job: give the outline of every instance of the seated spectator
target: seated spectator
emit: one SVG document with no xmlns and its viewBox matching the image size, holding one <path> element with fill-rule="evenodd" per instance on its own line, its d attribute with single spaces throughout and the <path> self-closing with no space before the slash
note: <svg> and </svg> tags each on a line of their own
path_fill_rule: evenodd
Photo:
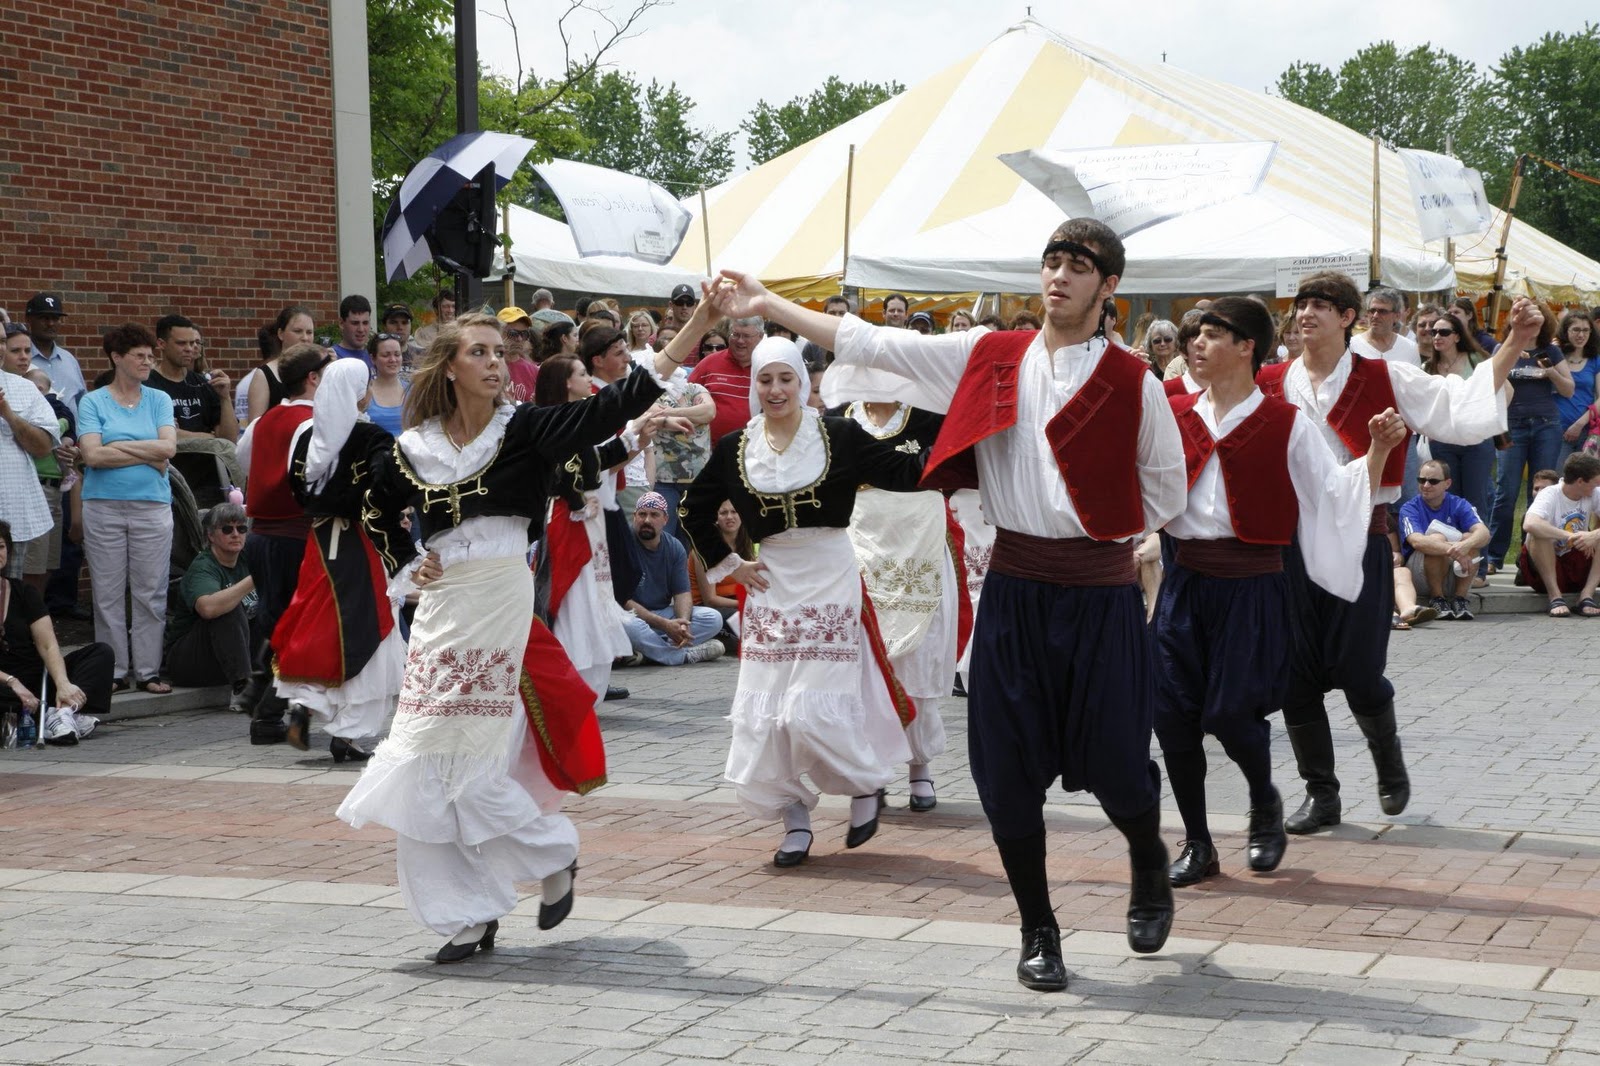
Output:
<svg viewBox="0 0 1600 1066">
<path fill-rule="evenodd" d="M 724 645 L 715 639 L 723 624 L 721 615 L 713 608 L 692 606 L 686 548 L 674 537 L 662 535 L 667 521 L 667 500 L 657 492 L 647 492 L 639 499 L 634 512 L 634 531 L 639 551 L 635 554 L 641 575 L 633 597 L 624 605 L 633 615 L 625 624 L 635 654 L 661 666 L 713 660 L 724 653 Z"/>
<path fill-rule="evenodd" d="M 1391 528 L 1387 534 L 1391 546 L 1394 601 L 1391 629 L 1397 631 L 1407 631 L 1438 618 L 1438 611 L 1429 605 L 1419 603 L 1411 572 L 1401 554 L 1397 529 Z"/>
<path fill-rule="evenodd" d="M 740 622 L 738 596 L 739 583 L 730 577 L 712 585 L 696 555 L 691 557 L 691 577 L 693 581 L 693 595 L 695 603 L 715 609 L 724 621 L 724 631 L 732 637 L 730 651 L 736 646 L 740 633 Z M 747 560 L 756 558 L 756 548 L 747 533 L 743 530 L 740 515 L 730 500 L 724 500 L 718 508 L 716 524 L 717 532 L 727 546 L 741 558 Z"/>
<path fill-rule="evenodd" d="M 1568 617 L 1570 613 L 1561 594 L 1575 590 L 1580 596 L 1578 608 L 1583 618 L 1600 616 L 1600 604 L 1593 599 L 1600 576 L 1600 530 L 1594 529 L 1596 512 L 1600 509 L 1600 458 L 1580 452 L 1569 456 L 1563 468 L 1561 480 L 1540 490 L 1523 519 L 1524 542 L 1518 561 L 1518 581 L 1549 597 L 1547 612 L 1551 617 Z"/>
<path fill-rule="evenodd" d="M 252 652 L 264 637 L 254 627 L 257 598 L 249 571 L 241 557 L 249 525 L 242 506 L 223 502 L 207 512 L 203 525 L 208 545 L 195 557 L 182 579 L 166 632 L 165 671 L 175 684 L 196 687 L 227 684 L 233 688 L 230 710 L 247 713 L 251 708 L 246 689 L 252 670 Z"/>
<path fill-rule="evenodd" d="M 114 657 L 105 643 L 92 642 L 63 656 L 40 591 L 20 581 L 0 578 L 0 709 L 19 705 L 34 712 L 41 706 L 61 706 L 103 717 L 110 713 Z M 0 520 L 0 570 L 4 569 L 16 547 L 8 524 Z"/>
<path fill-rule="evenodd" d="M 162 695 L 172 690 L 159 676 L 174 521 L 167 466 L 177 451 L 171 397 L 143 384 L 155 361 L 155 338 L 142 326 L 130 324 L 107 331 L 103 345 L 114 366 L 113 383 L 86 395 L 79 404 L 79 443 L 85 468 L 83 491 L 84 545 L 91 572 L 96 639 L 109 645 L 114 653 L 116 689 L 127 688 L 130 674 L 141 689 Z M 131 602 L 131 628 L 127 606 Z"/>
<path fill-rule="evenodd" d="M 1481 551 L 1488 541 L 1489 529 L 1469 502 L 1449 491 L 1452 486 L 1451 471 L 1444 461 L 1432 459 L 1422 463 L 1418 475 L 1419 494 L 1400 507 L 1401 554 L 1406 560 L 1415 584 L 1427 590 L 1430 605 L 1445 620 L 1471 621 L 1473 617 L 1467 596 L 1476 573 Z"/>
</svg>

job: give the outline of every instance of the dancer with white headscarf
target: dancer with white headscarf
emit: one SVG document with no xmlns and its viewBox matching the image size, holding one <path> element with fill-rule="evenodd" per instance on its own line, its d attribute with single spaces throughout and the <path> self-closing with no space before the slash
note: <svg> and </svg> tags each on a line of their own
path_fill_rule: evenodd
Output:
<svg viewBox="0 0 1600 1066">
<path fill-rule="evenodd" d="M 847 530 L 860 485 L 904 492 L 917 490 L 923 458 L 878 442 L 853 419 L 822 417 L 809 406 L 810 380 L 797 346 L 787 338 L 769 337 L 753 350 L 749 424 L 719 440 L 711 458 L 686 493 L 680 513 L 683 527 L 712 582 L 732 576 L 745 588 L 740 676 L 731 712 L 733 735 L 725 773 L 750 816 L 782 820 L 785 832 L 773 864 L 792 868 L 807 859 L 812 841 L 810 814 L 822 792 L 853 797 L 846 847 L 860 847 L 876 833 L 884 788 L 911 757 L 905 731 L 916 711 L 891 671 Z M 739 558 L 716 532 L 716 511 L 730 499 L 760 551 L 759 560 Z"/>
<path fill-rule="evenodd" d="M 415 556 L 414 544 L 400 521 L 408 493 L 396 489 L 405 483 L 392 475 L 394 439 L 365 417 L 370 372 L 360 360 L 337 360 L 325 369 L 313 402 L 313 418 L 298 429 L 289 451 L 289 485 L 312 523 L 294 595 L 271 637 L 277 658 L 275 689 L 290 702 L 288 742 L 307 751 L 312 716 L 331 737 L 330 750 L 336 762 L 366 760 L 370 754 L 358 745 L 361 738 L 380 735 L 400 693 L 406 650 L 387 579 Z"/>
</svg>

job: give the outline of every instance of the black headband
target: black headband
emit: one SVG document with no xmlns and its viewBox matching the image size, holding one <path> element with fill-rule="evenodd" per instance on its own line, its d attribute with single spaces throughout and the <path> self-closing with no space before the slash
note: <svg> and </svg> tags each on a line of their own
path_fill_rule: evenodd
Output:
<svg viewBox="0 0 1600 1066">
<path fill-rule="evenodd" d="M 1308 287 L 1304 286 L 1299 287 L 1294 299 L 1294 306 L 1298 307 L 1305 299 L 1312 298 L 1319 299 L 1333 305 L 1341 310 L 1353 310 L 1359 313 L 1361 309 L 1359 303 L 1352 305 L 1347 302 L 1344 295 L 1332 288 L 1325 288 L 1319 284 L 1314 284 Z"/>
<path fill-rule="evenodd" d="M 1241 341 L 1254 339 L 1244 332 L 1237 326 L 1214 312 L 1207 310 L 1202 314 L 1200 321 L 1202 325 L 1211 325 L 1226 329 Z"/>
<path fill-rule="evenodd" d="M 1041 256 L 1041 262 L 1052 254 L 1059 252 L 1075 257 L 1080 257 L 1088 260 L 1103 277 L 1108 276 L 1105 266 L 1099 255 L 1091 249 L 1080 243 L 1069 240 L 1056 240 L 1047 244 Z"/>
</svg>

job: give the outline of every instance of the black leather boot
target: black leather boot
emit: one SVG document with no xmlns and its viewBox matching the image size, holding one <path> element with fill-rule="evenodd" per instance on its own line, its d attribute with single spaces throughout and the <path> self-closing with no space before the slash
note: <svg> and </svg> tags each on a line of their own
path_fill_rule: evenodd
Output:
<svg viewBox="0 0 1600 1066">
<path fill-rule="evenodd" d="M 1296 757 L 1299 774 L 1306 783 L 1307 796 L 1297 811 L 1285 820 L 1284 827 L 1288 833 L 1306 834 L 1339 824 L 1342 813 L 1331 733 L 1325 712 L 1320 712 L 1304 721 L 1287 725 L 1287 733 Z M 1290 712 L 1285 708 L 1286 722 Z"/>
<path fill-rule="evenodd" d="M 1250 809 L 1247 854 L 1248 865 L 1253 871 L 1264 872 L 1275 870 L 1281 862 L 1287 845 L 1281 795 L 1274 789 L 1273 799 L 1269 803 Z"/>
<path fill-rule="evenodd" d="M 1128 840 L 1131 872 L 1130 900 L 1127 915 L 1127 938 L 1130 948 L 1137 953 L 1146 954 L 1157 952 L 1164 946 L 1173 923 L 1174 903 L 1169 872 L 1169 853 L 1160 836 L 1160 806 L 1153 806 L 1150 810 L 1134 818 L 1113 818 L 1113 823 Z"/>
<path fill-rule="evenodd" d="M 1355 715 L 1355 719 L 1365 737 L 1375 765 L 1380 806 L 1385 815 L 1397 815 L 1403 812 L 1408 804 L 1410 795 L 1409 777 L 1404 761 L 1397 729 L 1394 707 L 1392 700 L 1375 715 Z"/>
</svg>

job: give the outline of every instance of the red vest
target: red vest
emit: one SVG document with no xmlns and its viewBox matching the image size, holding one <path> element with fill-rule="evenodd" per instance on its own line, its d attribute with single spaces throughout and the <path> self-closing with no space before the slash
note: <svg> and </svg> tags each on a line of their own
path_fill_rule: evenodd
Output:
<svg viewBox="0 0 1600 1066">
<path fill-rule="evenodd" d="M 1327 422 L 1354 458 L 1365 456 L 1370 449 L 1371 441 L 1368 420 L 1388 408 L 1398 408 L 1387 364 L 1384 360 L 1367 358 L 1351 353 L 1352 365 L 1347 383 L 1327 417 Z M 1391 450 L 1382 472 L 1380 487 L 1399 487 L 1404 479 L 1406 457 L 1411 439 L 1409 432 L 1404 442 Z M 1257 374 L 1256 383 L 1267 396 L 1283 398 L 1283 380 L 1291 364 L 1283 363 L 1265 366 Z"/>
<path fill-rule="evenodd" d="M 1093 373 L 1068 403 L 1049 421 L 1045 431 L 1081 525 L 1093 540 L 1117 540 L 1142 531 L 1144 518 L 1136 458 L 1146 363 L 1114 344 L 1105 351 Z M 974 447 L 978 442 L 1016 425 L 1018 368 L 1037 331 L 1006 331 L 986 333 L 975 345 L 944 422 L 928 458 L 921 484 L 928 489 L 977 488 L 978 480 Z"/>
<path fill-rule="evenodd" d="M 288 466 L 290 442 L 296 429 L 313 416 L 313 406 L 280 404 L 264 413 L 253 426 L 246 510 L 251 519 L 301 519 L 305 513 L 291 491 Z"/>
<path fill-rule="evenodd" d="M 1162 384 L 1166 396 L 1170 399 L 1188 395 L 1188 390 L 1182 376 L 1172 379 L 1164 380 Z"/>
<path fill-rule="evenodd" d="M 1297 408 L 1281 398 L 1267 396 L 1254 412 L 1218 442 L 1196 410 L 1200 392 L 1170 399 L 1184 446 L 1188 487 L 1192 489 L 1213 452 L 1217 454 L 1235 536 L 1246 543 L 1289 545 L 1298 523 L 1298 504 L 1288 467 L 1287 452 Z"/>
</svg>

